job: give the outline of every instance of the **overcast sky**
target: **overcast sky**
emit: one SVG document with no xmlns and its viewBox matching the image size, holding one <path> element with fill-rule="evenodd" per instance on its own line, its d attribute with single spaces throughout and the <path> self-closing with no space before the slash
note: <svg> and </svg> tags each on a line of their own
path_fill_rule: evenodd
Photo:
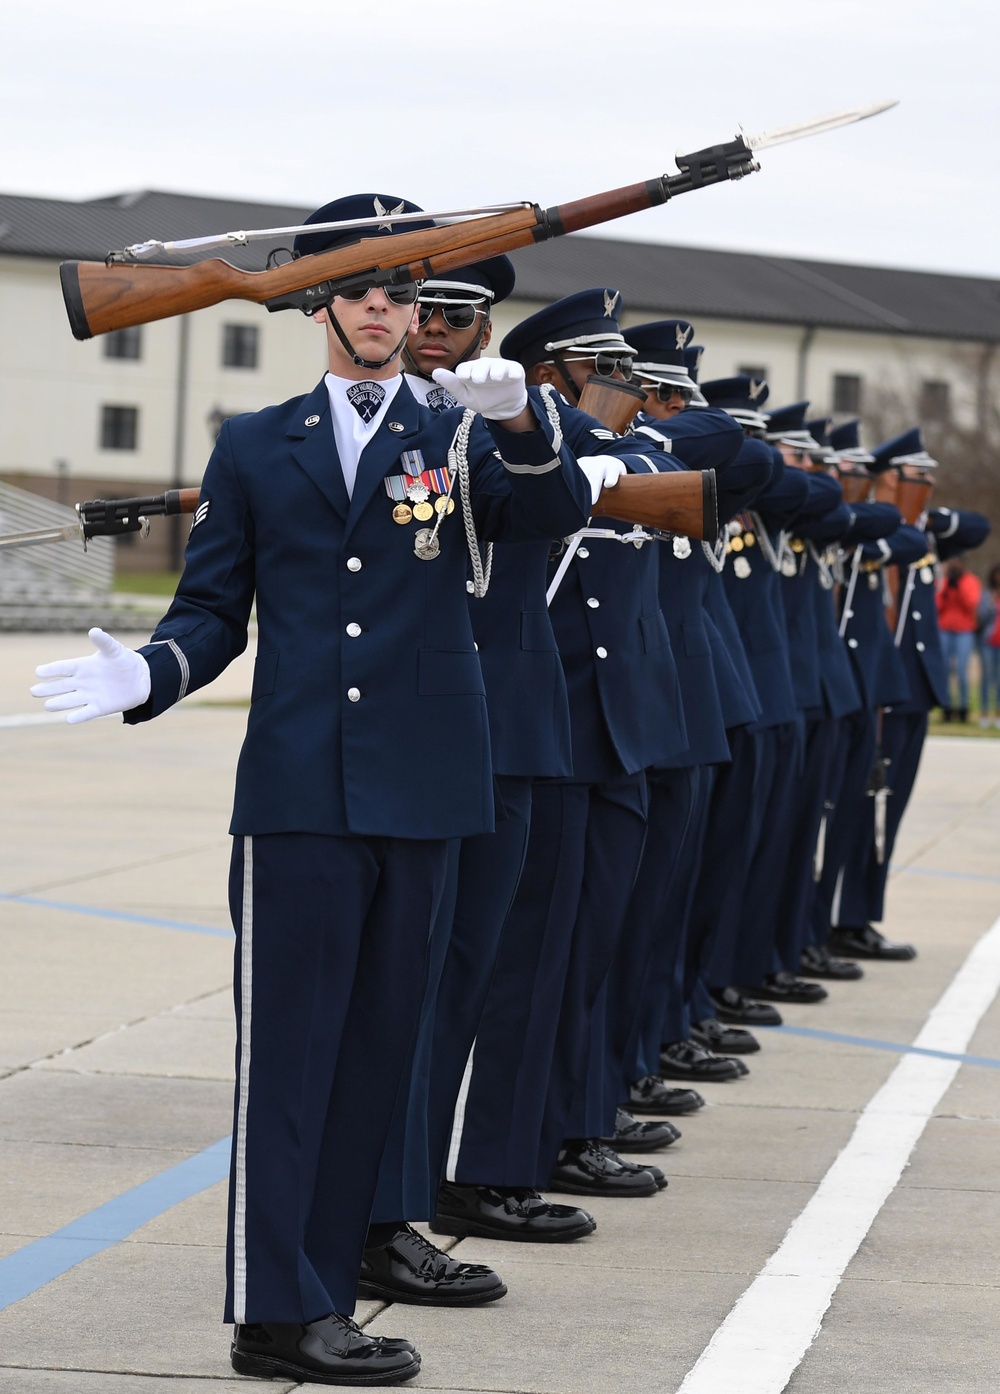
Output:
<svg viewBox="0 0 1000 1394">
<path fill-rule="evenodd" d="M 627 238 L 1000 276 L 999 152 L 992 142 L 1000 128 L 1000 7 L 992 0 L 739 0 L 630 5 L 552 0 L 265 0 L 170 0 L 169 6 L 83 4 L 81 0 L 3 0 L 0 4 L 0 192 L 76 198 L 147 188 L 318 205 L 343 193 L 374 189 L 407 196 L 429 209 L 524 199 L 549 205 L 674 170 L 673 154 L 730 139 L 741 125 L 751 133 L 854 105 L 897 96 L 899 108 L 854 127 L 762 153 L 762 171 L 739 184 L 698 192 L 596 231 Z M 163 226 L 146 235 L 169 239 L 174 230 Z"/>
</svg>

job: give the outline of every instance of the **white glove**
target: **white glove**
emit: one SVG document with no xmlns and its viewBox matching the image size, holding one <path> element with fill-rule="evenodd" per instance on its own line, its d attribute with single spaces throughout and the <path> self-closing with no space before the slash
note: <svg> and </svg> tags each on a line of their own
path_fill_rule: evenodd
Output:
<svg viewBox="0 0 1000 1394">
<path fill-rule="evenodd" d="M 110 714 L 124 712 L 143 704 L 151 692 L 150 668 L 142 655 L 126 647 L 99 628 L 92 628 L 88 635 L 97 650 L 95 654 L 41 665 L 36 668 L 37 677 L 53 680 L 39 683 L 30 688 L 33 696 L 47 699 L 44 704 L 48 711 L 67 711 L 67 723 L 75 724 Z"/>
<path fill-rule="evenodd" d="M 524 369 L 519 363 L 499 358 L 483 358 L 458 364 L 455 372 L 445 369 L 435 369 L 432 375 L 435 381 L 449 392 L 459 404 L 473 410 L 487 419 L 502 421 L 516 418 L 528 404 Z"/>
<path fill-rule="evenodd" d="M 588 479 L 591 488 L 592 504 L 596 504 L 603 488 L 614 487 L 622 476 L 628 472 L 625 464 L 621 459 L 607 455 L 577 457 L 577 463 Z"/>
</svg>

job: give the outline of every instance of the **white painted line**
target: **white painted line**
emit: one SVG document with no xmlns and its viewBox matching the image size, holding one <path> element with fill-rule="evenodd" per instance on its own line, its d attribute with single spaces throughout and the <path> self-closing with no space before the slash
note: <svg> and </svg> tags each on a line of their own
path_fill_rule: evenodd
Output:
<svg viewBox="0 0 1000 1394">
<path fill-rule="evenodd" d="M 850 1139 L 772 1257 L 733 1308 L 679 1388 L 678 1394 L 718 1394 L 724 1390 L 739 1390 L 739 1394 L 781 1394 L 820 1330 L 823 1318 L 846 1269 L 899 1178 L 930 1117 L 960 1068 L 960 1062 L 923 1055 L 906 1055 L 864 1110 Z M 962 1054 L 1000 987 L 1000 918 L 977 943 L 930 1014 L 914 1046 Z"/>
</svg>

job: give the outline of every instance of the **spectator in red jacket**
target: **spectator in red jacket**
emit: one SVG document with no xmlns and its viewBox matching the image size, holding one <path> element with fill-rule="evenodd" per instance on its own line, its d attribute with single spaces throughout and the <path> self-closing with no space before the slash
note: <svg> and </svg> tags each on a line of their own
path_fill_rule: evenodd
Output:
<svg viewBox="0 0 1000 1394">
<path fill-rule="evenodd" d="M 978 578 L 968 571 L 960 559 L 953 559 L 946 565 L 944 578 L 937 591 L 937 605 L 942 647 L 949 674 L 954 670 L 958 692 L 958 719 L 964 723 L 968 718 L 968 665 L 975 643 L 977 623 L 977 609 L 982 593 L 982 586 Z M 951 720 L 955 709 L 950 707 L 944 710 L 945 720 Z"/>
</svg>

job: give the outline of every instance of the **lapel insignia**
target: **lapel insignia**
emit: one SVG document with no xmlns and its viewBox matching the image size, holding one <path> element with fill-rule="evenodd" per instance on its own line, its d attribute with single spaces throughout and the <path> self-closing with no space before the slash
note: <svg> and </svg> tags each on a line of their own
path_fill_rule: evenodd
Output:
<svg viewBox="0 0 1000 1394">
<path fill-rule="evenodd" d="M 304 425 L 308 427 L 312 427 L 318 424 L 321 418 L 317 415 L 311 415 L 305 419 Z"/>
<path fill-rule="evenodd" d="M 604 317 L 613 318 L 615 308 L 620 298 L 620 292 L 615 291 L 614 294 L 605 289 L 603 298 L 604 304 Z"/>
<path fill-rule="evenodd" d="M 403 432 L 405 426 L 401 423 L 396 421 L 389 421 L 387 424 L 389 430 L 395 433 Z"/>
</svg>

